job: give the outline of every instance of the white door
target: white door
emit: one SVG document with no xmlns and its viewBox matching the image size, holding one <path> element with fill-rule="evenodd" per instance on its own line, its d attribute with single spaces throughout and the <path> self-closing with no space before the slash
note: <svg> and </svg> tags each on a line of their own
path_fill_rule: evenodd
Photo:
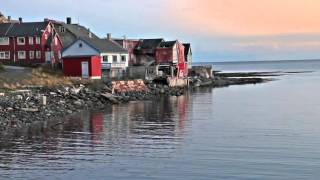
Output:
<svg viewBox="0 0 320 180">
<path fill-rule="evenodd" d="M 50 51 L 46 51 L 45 54 L 45 58 L 46 62 L 51 62 L 51 52 Z"/>
<path fill-rule="evenodd" d="M 89 66 L 88 62 L 82 62 L 81 66 L 82 68 L 82 78 L 84 78 L 88 79 L 89 77 L 89 69 L 88 64 Z"/>
</svg>

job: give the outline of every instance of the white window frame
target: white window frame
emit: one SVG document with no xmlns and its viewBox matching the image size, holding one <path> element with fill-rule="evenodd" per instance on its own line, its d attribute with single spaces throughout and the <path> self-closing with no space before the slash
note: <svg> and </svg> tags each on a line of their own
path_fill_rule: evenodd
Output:
<svg viewBox="0 0 320 180">
<path fill-rule="evenodd" d="M 17 44 L 20 45 L 25 45 L 25 37 L 17 37 Z M 23 40 L 23 42 L 20 42 L 20 40 Z"/>
<path fill-rule="evenodd" d="M 41 38 L 40 37 L 36 37 L 36 44 L 41 44 Z"/>
<path fill-rule="evenodd" d="M 36 51 L 36 59 L 41 59 L 41 51 Z"/>
<path fill-rule="evenodd" d="M 118 63 L 118 56 L 116 55 L 112 55 L 112 63 Z"/>
<path fill-rule="evenodd" d="M 10 51 L 1 51 L 0 54 L 0 59 L 10 59 Z"/>
<path fill-rule="evenodd" d="M 65 27 L 61 26 L 60 25 L 59 30 L 62 34 L 63 33 L 65 32 Z"/>
<path fill-rule="evenodd" d="M 18 59 L 26 59 L 26 51 L 18 51 Z M 22 54 L 21 55 L 21 53 L 22 53 Z"/>
<path fill-rule="evenodd" d="M 121 55 L 121 62 L 126 62 L 127 60 L 127 56 L 125 55 Z M 123 58 L 124 58 L 124 59 L 123 60 Z"/>
<path fill-rule="evenodd" d="M 0 45 L 9 45 L 10 44 L 9 37 L 0 37 Z"/>
<path fill-rule="evenodd" d="M 33 45 L 34 43 L 34 37 L 28 37 L 29 43 L 29 45 Z"/>
<path fill-rule="evenodd" d="M 109 55 L 105 55 L 102 57 L 102 61 L 106 63 L 110 62 L 109 61 Z"/>
<path fill-rule="evenodd" d="M 29 51 L 29 57 L 30 59 L 34 59 L 35 57 L 34 58 L 35 52 L 33 51 Z"/>
</svg>

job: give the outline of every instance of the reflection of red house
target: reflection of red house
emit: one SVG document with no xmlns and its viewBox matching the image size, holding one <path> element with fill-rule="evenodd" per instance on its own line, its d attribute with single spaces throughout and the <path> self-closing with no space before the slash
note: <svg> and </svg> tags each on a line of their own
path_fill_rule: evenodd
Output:
<svg viewBox="0 0 320 180">
<path fill-rule="evenodd" d="M 104 118 L 103 113 L 98 113 L 96 114 L 92 114 L 91 117 L 90 122 L 91 120 L 90 125 L 90 130 L 92 134 L 99 134 L 103 133 L 104 129 Z"/>
<path fill-rule="evenodd" d="M 175 66 L 177 69 L 177 76 L 180 77 L 187 77 L 188 73 L 187 62 L 185 61 L 185 57 L 184 48 L 183 44 L 177 40 L 175 41 L 167 41 L 160 43 L 159 47 L 156 50 L 155 54 L 155 58 L 156 64 L 160 65 L 163 64 L 169 64 Z"/>
</svg>

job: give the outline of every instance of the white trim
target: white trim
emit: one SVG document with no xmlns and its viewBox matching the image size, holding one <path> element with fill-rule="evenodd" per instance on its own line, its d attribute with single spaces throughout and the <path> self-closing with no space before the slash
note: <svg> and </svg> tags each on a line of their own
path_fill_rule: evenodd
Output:
<svg viewBox="0 0 320 180">
<path fill-rule="evenodd" d="M 10 51 L 0 51 L 0 59 L 10 59 Z M 7 55 L 9 56 L 6 56 Z"/>
<path fill-rule="evenodd" d="M 32 36 L 28 37 L 28 41 L 29 45 L 33 45 L 34 43 L 34 37 L 30 37 Z"/>
<path fill-rule="evenodd" d="M 41 59 L 41 51 L 37 51 L 35 52 L 36 56 L 36 59 Z"/>
<path fill-rule="evenodd" d="M 41 38 L 40 37 L 36 37 L 36 44 L 41 44 Z"/>
<path fill-rule="evenodd" d="M 9 45 L 10 43 L 9 37 L 0 37 L 0 45 Z M 3 42 L 1 42 L 2 39 Z"/>
<path fill-rule="evenodd" d="M 35 59 L 35 51 L 29 51 L 29 59 Z"/>
<path fill-rule="evenodd" d="M 91 76 L 90 79 L 101 79 L 101 76 Z"/>
<path fill-rule="evenodd" d="M 20 45 L 25 45 L 26 41 L 25 43 L 26 40 L 25 37 L 17 37 L 17 44 Z M 21 40 L 22 40 L 23 38 L 23 42 L 18 41 Z"/>
<path fill-rule="evenodd" d="M 26 51 L 18 51 L 18 59 L 26 59 Z M 23 56 L 19 53 L 23 53 L 24 55 Z"/>
</svg>

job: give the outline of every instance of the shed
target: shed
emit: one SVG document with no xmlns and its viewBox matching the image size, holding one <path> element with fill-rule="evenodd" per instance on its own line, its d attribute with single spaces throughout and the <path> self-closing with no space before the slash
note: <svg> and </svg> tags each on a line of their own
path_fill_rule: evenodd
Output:
<svg viewBox="0 0 320 180">
<path fill-rule="evenodd" d="M 101 57 L 99 56 L 94 55 L 90 56 L 91 55 L 87 56 L 69 56 L 63 57 L 63 67 L 64 75 L 74 77 L 80 77 L 88 79 L 101 79 Z"/>
</svg>

